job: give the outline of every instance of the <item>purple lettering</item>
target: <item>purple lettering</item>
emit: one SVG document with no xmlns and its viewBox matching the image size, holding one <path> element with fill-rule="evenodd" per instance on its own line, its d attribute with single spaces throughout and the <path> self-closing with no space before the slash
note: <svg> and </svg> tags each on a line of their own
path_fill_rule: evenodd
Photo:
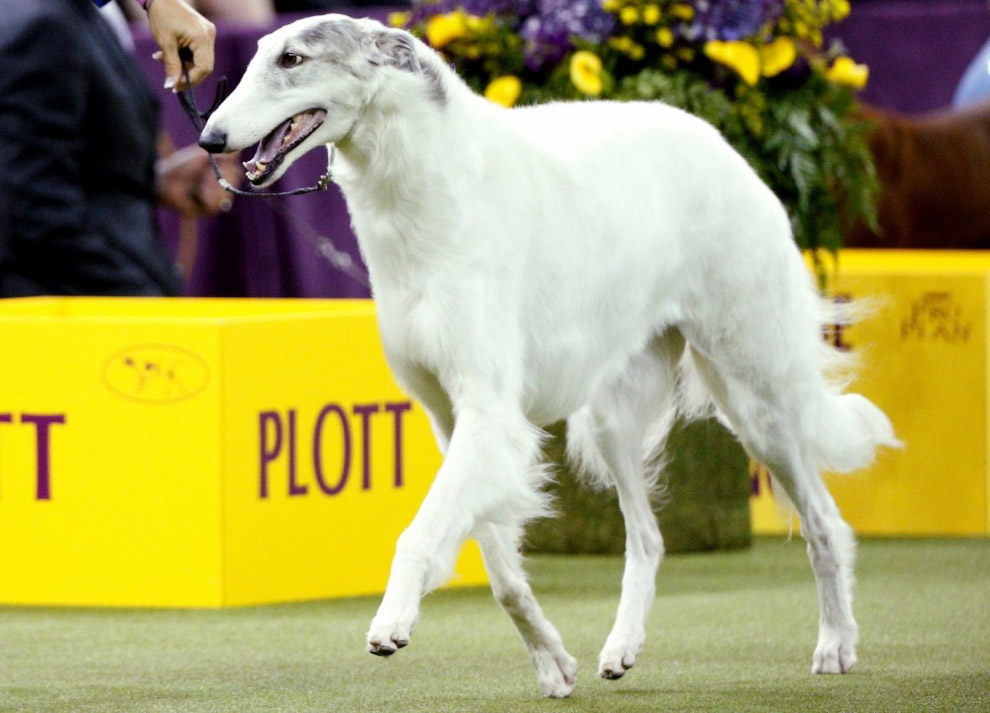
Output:
<svg viewBox="0 0 990 713">
<path fill-rule="evenodd" d="M 289 496 L 304 495 L 308 492 L 308 486 L 297 484 L 296 479 L 296 410 L 291 408 L 288 412 L 289 467 Z"/>
<path fill-rule="evenodd" d="M 36 433 L 36 475 L 37 479 L 36 494 L 37 500 L 51 500 L 50 467 L 50 427 L 54 424 L 64 424 L 66 419 L 64 414 L 29 414 L 23 413 L 21 417 L 21 423 L 35 424 Z"/>
<path fill-rule="evenodd" d="M 353 405 L 353 414 L 361 416 L 362 424 L 362 463 L 363 467 L 362 476 L 362 486 L 365 491 L 371 489 L 371 476 L 370 421 L 373 414 L 378 413 L 380 409 L 378 404 Z"/>
<path fill-rule="evenodd" d="M 260 412 L 259 422 L 260 430 L 260 499 L 268 498 L 268 464 L 277 458 L 281 451 L 282 445 L 282 424 L 280 416 L 277 411 Z M 269 446 L 267 435 L 269 431 L 267 423 L 273 423 L 275 443 Z"/>
<path fill-rule="evenodd" d="M 341 407 L 335 404 L 329 404 L 322 409 L 317 419 L 314 432 L 313 445 L 313 454 L 314 470 L 318 486 L 327 495 L 335 495 L 341 491 L 347 482 L 350 470 L 351 450 L 351 438 L 348 415 Z M 335 413 L 340 420 L 343 452 L 341 474 L 335 486 L 329 486 L 324 478 L 321 460 L 322 446 L 322 432 L 325 419 L 330 413 Z"/>
<path fill-rule="evenodd" d="M 394 413 L 394 455 L 395 459 L 394 486 L 400 489 L 403 485 L 403 454 L 402 431 L 402 414 L 412 409 L 411 402 L 399 402 L 397 403 L 386 403 L 385 408 L 386 412 Z"/>
<path fill-rule="evenodd" d="M 8 413 L 0 413 L 0 424 L 5 423 L 12 423 L 12 414 Z"/>
</svg>

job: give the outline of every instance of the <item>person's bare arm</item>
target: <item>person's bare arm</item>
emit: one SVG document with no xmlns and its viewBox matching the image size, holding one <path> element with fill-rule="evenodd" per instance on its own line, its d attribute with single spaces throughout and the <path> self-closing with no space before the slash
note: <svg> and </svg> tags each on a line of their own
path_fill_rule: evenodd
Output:
<svg viewBox="0 0 990 713">
<path fill-rule="evenodd" d="M 269 23 L 274 19 L 275 15 L 273 0 L 197 0 L 195 5 L 202 14 L 214 20 L 261 25 Z"/>
</svg>

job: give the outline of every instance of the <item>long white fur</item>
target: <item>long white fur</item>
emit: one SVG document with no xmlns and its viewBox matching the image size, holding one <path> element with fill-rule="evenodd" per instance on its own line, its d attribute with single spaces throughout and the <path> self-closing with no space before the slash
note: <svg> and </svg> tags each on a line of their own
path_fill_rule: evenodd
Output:
<svg viewBox="0 0 990 713">
<path fill-rule="evenodd" d="M 532 596 L 517 550 L 522 523 L 544 512 L 539 427 L 570 418 L 573 444 L 618 490 L 627 530 L 626 566 L 615 624 L 599 658 L 599 675 L 618 679 L 633 665 L 642 645 L 663 545 L 650 505 L 643 446 L 661 442 L 677 403 L 713 401 L 753 458 L 768 465 L 800 513 L 821 603 L 820 633 L 811 668 L 816 673 L 846 672 L 856 661 L 857 627 L 850 608 L 854 538 L 818 475 L 821 468 L 855 469 L 869 464 L 878 445 L 897 444 L 888 418 L 864 397 L 842 393 L 824 377 L 829 359 L 822 345 L 819 298 L 796 248 L 782 204 L 713 127 L 663 103 L 565 103 L 505 110 L 472 93 L 433 51 L 409 35 L 371 22 L 329 16 L 298 21 L 264 38 L 240 85 L 212 117 L 205 131 L 224 133 L 229 151 L 250 146 L 291 114 L 316 106 L 328 110 L 327 120 L 271 177 L 275 181 L 299 155 L 318 145 L 336 144 L 335 172 L 371 275 L 384 349 L 396 377 L 428 410 L 445 459 L 417 515 L 398 541 L 387 589 L 367 636 L 371 653 L 389 654 L 407 644 L 418 619 L 420 598 L 447 578 L 462 543 L 471 535 L 480 541 L 495 595 L 519 629 L 546 696 L 567 696 L 573 688 L 577 665 Z M 282 70 L 276 60 L 287 50 L 306 58 L 300 66 Z"/>
</svg>

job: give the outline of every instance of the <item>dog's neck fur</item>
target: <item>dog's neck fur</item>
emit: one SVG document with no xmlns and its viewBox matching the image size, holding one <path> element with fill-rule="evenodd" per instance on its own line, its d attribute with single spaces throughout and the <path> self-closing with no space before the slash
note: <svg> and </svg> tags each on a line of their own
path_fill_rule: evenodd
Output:
<svg viewBox="0 0 990 713">
<path fill-rule="evenodd" d="M 447 252 L 451 241 L 461 239 L 460 212 L 449 186 L 475 177 L 482 170 L 480 153 L 472 133 L 472 118 L 480 112 L 500 111 L 470 90 L 431 50 L 421 46 L 418 53 L 424 71 L 413 74 L 389 68 L 383 71 L 364 112 L 348 138 L 337 145 L 341 168 L 335 171 L 346 198 L 361 248 L 372 274 L 372 280 L 405 277 L 427 265 L 436 265 L 436 255 Z"/>
</svg>

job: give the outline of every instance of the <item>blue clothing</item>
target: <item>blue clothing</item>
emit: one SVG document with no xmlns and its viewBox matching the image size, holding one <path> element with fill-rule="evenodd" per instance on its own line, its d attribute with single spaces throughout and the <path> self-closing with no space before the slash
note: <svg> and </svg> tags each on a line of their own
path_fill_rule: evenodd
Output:
<svg viewBox="0 0 990 713">
<path fill-rule="evenodd" d="M 982 48 L 968 68 L 956 89 L 953 101 L 953 107 L 958 108 L 983 101 L 990 100 L 990 40 Z"/>
</svg>

